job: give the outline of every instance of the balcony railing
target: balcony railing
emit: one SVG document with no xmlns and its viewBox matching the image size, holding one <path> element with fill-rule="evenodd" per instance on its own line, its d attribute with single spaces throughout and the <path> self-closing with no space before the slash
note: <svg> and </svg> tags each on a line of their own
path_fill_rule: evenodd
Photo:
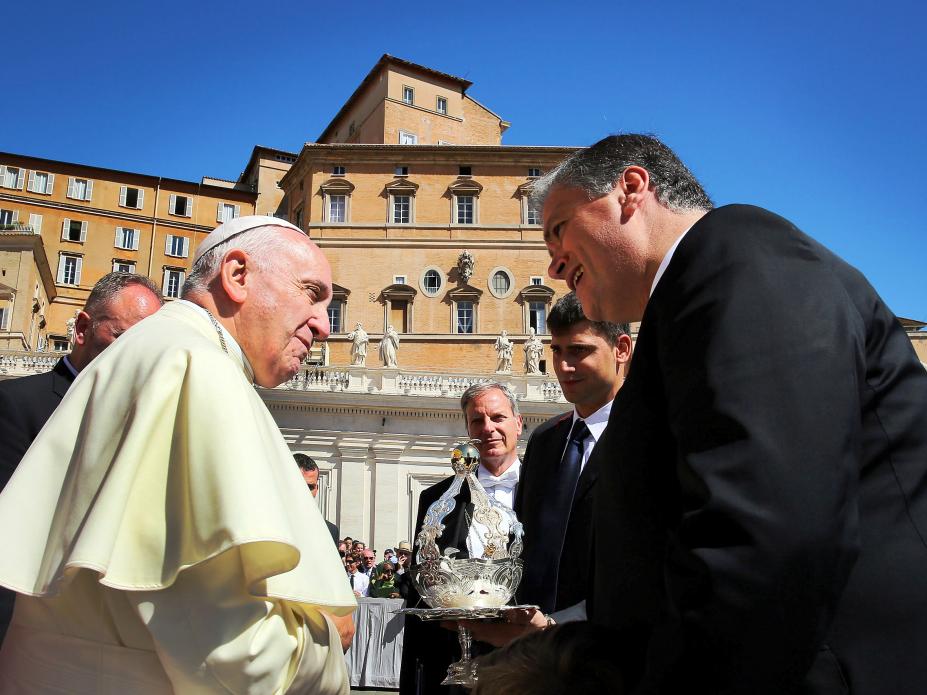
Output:
<svg viewBox="0 0 927 695">
<path fill-rule="evenodd" d="M 545 375 L 439 373 L 396 368 L 336 367 L 304 366 L 292 379 L 277 388 L 296 391 L 317 392 L 340 392 L 358 394 L 370 394 L 457 398 L 473 384 L 495 380 L 507 384 L 521 401 L 565 402 L 557 380 Z M 44 352 L 0 351 L 0 378 L 17 377 L 49 371 L 64 353 Z"/>
</svg>

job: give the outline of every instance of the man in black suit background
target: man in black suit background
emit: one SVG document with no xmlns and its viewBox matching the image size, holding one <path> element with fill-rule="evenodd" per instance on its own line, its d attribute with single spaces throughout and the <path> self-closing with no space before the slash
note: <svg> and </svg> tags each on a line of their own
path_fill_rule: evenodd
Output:
<svg viewBox="0 0 927 695">
<path fill-rule="evenodd" d="M 156 286 L 145 276 L 114 272 L 106 275 L 95 284 L 83 309 L 76 315 L 73 350 L 57 362 L 52 370 L 45 373 L 0 381 L 0 491 L 4 488 L 32 442 L 55 410 L 78 373 L 128 328 L 160 308 L 164 302 Z M 0 587 L 0 643 L 5 633 L 12 615 L 14 593 Z"/>
<path fill-rule="evenodd" d="M 590 562 L 593 550 L 593 495 L 598 474 L 597 458 L 589 458 L 607 426 L 612 403 L 623 383 L 632 352 L 629 325 L 587 320 L 578 297 L 572 292 L 559 299 L 548 316 L 553 367 L 566 400 L 574 405 L 573 411 L 554 417 L 535 429 L 527 443 L 514 509 L 524 528 L 524 573 L 517 594 L 517 603 L 538 605 L 541 612 L 510 617 L 507 623 L 471 622 L 472 636 L 498 647 L 529 631 L 546 628 L 553 623 L 585 619 Z"/>
<path fill-rule="evenodd" d="M 297 453 L 293 455 L 295 460 L 301 471 L 302 476 L 313 498 L 317 498 L 319 490 L 318 484 L 319 478 L 319 467 L 312 457 L 301 453 Z M 333 523 L 325 519 L 326 524 L 332 537 L 333 541 L 337 546 L 340 541 L 340 532 L 337 526 Z"/>
<path fill-rule="evenodd" d="M 860 273 L 780 217 L 754 206 L 733 205 L 715 209 L 699 183 L 670 149 L 650 135 L 612 136 L 575 155 L 537 182 L 534 203 L 543 205 L 544 236 L 552 259 L 548 273 L 576 290 L 590 320 L 641 321 L 632 367 L 610 413 L 612 423 L 595 451 L 601 462 L 595 515 L 596 561 L 590 618 L 620 631 L 614 655 L 634 693 L 927 693 L 927 427 L 927 376 L 897 320 Z"/>
<path fill-rule="evenodd" d="M 480 465 L 476 476 L 487 494 L 508 507 L 513 507 L 521 465 L 517 452 L 517 441 L 522 431 L 522 420 L 515 396 L 507 386 L 498 382 L 483 382 L 470 387 L 460 396 L 469 438 L 479 439 Z M 419 695 L 454 691 L 440 686 L 450 664 L 459 658 L 457 634 L 432 623 L 426 623 L 417 618 L 407 617 L 405 628 L 399 692 L 403 695 Z M 449 547 L 458 548 L 460 557 L 482 557 L 483 549 L 478 531 L 469 527 L 468 522 L 473 512 L 468 486 L 464 484 L 457 498 L 457 506 L 443 521 L 445 528 L 437 543 L 441 551 Z M 418 548 L 418 538 L 429 506 L 438 500 L 451 484 L 455 476 L 451 476 L 421 492 L 419 503 L 414 544 Z M 419 596 L 412 585 L 406 588 L 408 606 L 415 607 L 421 602 Z M 474 650 L 477 655 L 481 646 L 474 644 Z"/>
</svg>

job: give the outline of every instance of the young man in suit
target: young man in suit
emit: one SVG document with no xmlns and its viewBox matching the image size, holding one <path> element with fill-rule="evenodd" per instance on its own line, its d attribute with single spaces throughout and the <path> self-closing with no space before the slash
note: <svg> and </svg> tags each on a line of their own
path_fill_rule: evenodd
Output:
<svg viewBox="0 0 927 695">
<path fill-rule="evenodd" d="M 471 386 L 462 394 L 461 403 L 469 437 L 479 439 L 480 465 L 476 476 L 488 494 L 508 507 L 513 508 L 521 464 L 517 452 L 517 441 L 522 431 L 522 420 L 515 396 L 507 386 L 498 382 L 486 382 Z M 450 664 L 459 658 L 459 648 L 456 634 L 433 623 L 426 623 L 416 618 L 406 618 L 400 685 L 400 694 L 405 695 L 453 692 L 440 686 Z M 467 522 L 473 511 L 468 488 L 465 484 L 457 498 L 457 506 L 443 521 L 445 528 L 437 543 L 442 551 L 448 547 L 459 548 L 459 557 L 482 556 L 483 550 L 478 531 L 469 527 Z M 421 492 L 416 523 L 416 544 L 427 510 L 450 486 L 453 480 L 451 476 Z M 413 608 L 421 602 L 414 587 L 407 587 L 407 604 Z"/>
<path fill-rule="evenodd" d="M 612 423 L 595 451 L 601 457 L 595 516 L 595 579 L 589 610 L 592 619 L 620 631 L 614 655 L 634 693 L 927 693 L 927 591 L 927 376 L 898 321 L 861 274 L 785 220 L 760 208 L 736 204 L 716 209 L 696 179 L 670 149 L 650 135 L 611 136 L 571 157 L 537 183 L 534 202 L 543 206 L 544 235 L 551 257 L 550 276 L 567 280 L 591 320 L 641 321 L 632 368 L 611 410 Z"/>
<path fill-rule="evenodd" d="M 570 292 L 556 303 L 548 316 L 554 370 L 566 399 L 574 405 L 573 411 L 556 416 L 535 429 L 528 442 L 515 502 L 516 515 L 524 527 L 524 573 L 517 594 L 517 603 L 538 605 L 541 611 L 526 615 L 513 615 L 504 623 L 472 622 L 471 630 L 475 638 L 500 646 L 527 632 L 545 628 L 554 623 L 586 619 L 586 600 L 593 540 L 593 494 L 598 475 L 597 464 L 589 458 L 606 429 L 612 403 L 624 381 L 632 351 L 628 325 L 587 320 L 578 297 Z"/>
</svg>

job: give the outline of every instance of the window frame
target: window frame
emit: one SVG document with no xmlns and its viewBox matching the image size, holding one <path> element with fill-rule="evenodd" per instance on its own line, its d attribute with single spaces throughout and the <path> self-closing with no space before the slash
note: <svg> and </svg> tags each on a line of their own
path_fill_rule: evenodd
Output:
<svg viewBox="0 0 927 695">
<path fill-rule="evenodd" d="M 403 145 L 418 145 L 417 134 L 407 131 L 399 129 L 398 134 L 398 144 Z M 410 140 L 407 142 L 403 140 Z"/>
<path fill-rule="evenodd" d="M 402 87 L 402 97 L 401 99 L 404 104 L 410 105 L 414 105 L 415 90 L 413 87 L 404 84 Z"/>
<path fill-rule="evenodd" d="M 139 210 L 143 209 L 144 201 L 144 189 L 136 186 L 121 185 L 120 189 L 119 206 L 122 207 Z M 136 204 L 132 205 L 128 204 L 128 197 L 130 189 L 131 190 L 136 192 Z"/>
<path fill-rule="evenodd" d="M 65 197 L 77 200 L 88 201 L 92 201 L 93 185 L 93 179 L 82 177 L 69 177 L 67 196 Z M 82 182 L 84 189 L 82 194 L 77 193 L 78 182 Z"/>
<path fill-rule="evenodd" d="M 164 255 L 173 258 L 188 258 L 189 254 L 190 238 L 177 234 L 167 234 L 165 241 L 165 250 Z M 175 243 L 179 240 L 181 244 L 181 248 L 179 254 L 175 249 Z"/>
<path fill-rule="evenodd" d="M 0 187 L 6 188 L 12 190 L 23 190 L 25 186 L 25 174 L 27 170 L 23 167 L 19 167 L 4 165 L 0 167 Z M 8 183 L 8 178 L 11 171 L 15 171 L 16 173 L 11 183 Z"/>
<path fill-rule="evenodd" d="M 241 206 L 238 204 L 221 201 L 217 203 L 217 222 L 221 224 L 225 222 L 230 221 L 239 217 Z M 224 213 L 229 209 L 231 209 L 232 215 L 230 218 L 226 219 Z"/>
<path fill-rule="evenodd" d="M 424 268 L 419 279 L 419 286 L 425 296 L 430 297 L 435 297 L 441 292 L 445 285 L 445 274 L 437 266 L 429 266 Z M 429 290 L 426 280 L 429 274 L 430 273 L 436 273 L 438 280 L 438 286 L 433 292 Z"/>
<path fill-rule="evenodd" d="M 498 299 L 504 299 L 508 297 L 513 293 L 515 285 L 515 277 L 513 272 L 506 266 L 496 266 L 489 271 L 487 279 L 487 286 L 492 296 Z M 499 292 L 494 286 L 493 281 L 496 275 L 501 273 L 506 276 L 509 283 L 507 291 L 503 292 Z"/>
<path fill-rule="evenodd" d="M 169 197 L 168 212 L 171 215 L 182 217 L 191 218 L 193 211 L 193 196 L 181 194 L 171 193 Z M 176 212 L 177 204 L 179 198 L 183 198 L 186 200 L 185 211 L 181 213 Z"/>
<path fill-rule="evenodd" d="M 476 333 L 476 321 L 477 303 L 471 299 L 463 299 L 454 301 L 454 334 L 461 335 L 472 335 Z M 465 331 L 460 330 L 461 324 L 461 311 L 469 308 L 470 314 L 470 331 Z M 470 305 L 466 308 L 464 305 Z"/>
<path fill-rule="evenodd" d="M 115 229 L 114 248 L 125 250 L 137 251 L 139 247 L 140 237 L 140 229 L 117 225 Z M 132 244 L 128 246 L 124 245 L 125 233 L 127 231 L 132 231 Z"/>
<path fill-rule="evenodd" d="M 120 259 L 113 259 L 113 265 L 112 272 L 123 272 L 132 274 L 136 273 L 137 264 L 135 261 Z M 125 270 L 121 270 L 118 266 L 123 265 L 129 266 L 129 269 Z"/>
<path fill-rule="evenodd" d="M 79 287 L 81 279 L 83 256 L 79 254 L 61 252 L 59 255 L 59 263 L 56 278 L 56 284 L 72 287 Z M 69 260 L 74 260 L 74 278 L 73 282 L 67 282 L 67 268 Z"/>
<path fill-rule="evenodd" d="M 436 112 L 442 115 L 448 115 L 448 98 L 437 94 L 436 99 Z M 441 108 L 443 103 L 443 109 Z"/>
<path fill-rule="evenodd" d="M 29 175 L 29 182 L 26 189 L 31 192 L 43 195 L 52 195 L 53 193 L 55 176 L 53 173 L 40 170 L 32 170 Z M 43 174 L 46 178 L 45 184 L 42 190 L 37 190 L 37 177 Z"/>
<path fill-rule="evenodd" d="M 79 220 L 71 218 L 63 218 L 62 222 L 61 241 L 72 243 L 85 243 L 88 234 L 89 224 L 87 220 Z M 72 230 L 71 225 L 75 222 L 80 223 L 80 228 L 78 232 L 78 238 L 76 239 L 71 238 L 70 234 Z"/>
<path fill-rule="evenodd" d="M 162 296 L 166 298 L 176 299 L 180 298 L 183 285 L 186 277 L 186 269 L 169 266 L 165 266 L 163 270 L 162 281 Z M 176 290 L 176 295 L 169 293 L 170 289 L 170 281 L 174 273 L 179 274 Z"/>
</svg>

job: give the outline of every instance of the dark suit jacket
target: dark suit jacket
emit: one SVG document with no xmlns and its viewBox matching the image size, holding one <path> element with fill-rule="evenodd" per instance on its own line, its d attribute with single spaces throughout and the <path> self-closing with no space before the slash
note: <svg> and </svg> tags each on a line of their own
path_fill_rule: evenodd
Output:
<svg viewBox="0 0 927 695">
<path fill-rule="evenodd" d="M 24 455 L 39 432 L 59 404 L 74 378 L 63 360 L 59 360 L 51 371 L 41 374 L 0 381 L 0 491 L 4 488 Z M 0 587 L 0 643 L 2 641 L 12 616 L 15 593 Z"/>
<path fill-rule="evenodd" d="M 728 206 L 709 213 L 685 235 L 645 310 L 628 378 L 613 405 L 610 425 L 595 452 L 601 455 L 595 517 L 597 551 L 591 617 L 620 631 L 615 653 L 629 682 L 645 693 L 927 693 L 927 390 L 927 376 L 897 320 L 861 274 L 781 218 L 753 206 Z"/>
<path fill-rule="evenodd" d="M 515 503 L 515 511 L 524 528 L 524 551 L 525 570 L 517 595 L 518 604 L 537 604 L 546 613 L 564 609 L 586 599 L 589 591 L 589 559 L 592 553 L 593 525 L 593 493 L 598 474 L 595 459 L 591 457 L 584 467 L 578 482 L 568 519 L 562 519 L 562 535 L 542 538 L 533 530 L 539 528 L 541 517 L 552 512 L 546 505 L 547 491 L 558 483 L 561 459 L 572 424 L 572 411 L 553 418 L 536 428 L 529 439 L 523 461 Z"/>
<path fill-rule="evenodd" d="M 40 374 L 0 381 L 0 490 L 6 485 L 30 445 L 63 398 L 74 378 L 63 360 L 59 360 L 51 371 Z"/>
<path fill-rule="evenodd" d="M 327 526 L 332 537 L 333 541 L 337 547 L 340 541 L 340 533 L 338 527 L 333 523 L 327 520 L 324 520 Z"/>
<path fill-rule="evenodd" d="M 416 617 L 407 616 L 405 622 L 402 662 L 400 676 L 400 695 L 447 695 L 457 690 L 439 685 L 446 675 L 448 666 L 461 657 L 456 633 L 440 627 L 437 622 L 425 622 Z M 466 557 L 467 522 L 464 509 L 472 516 L 473 506 L 470 502 L 469 487 L 464 483 L 457 498 L 457 507 L 444 519 L 445 529 L 437 543 L 442 552 L 446 547 L 456 547 L 460 552 L 458 557 Z M 452 476 L 423 491 L 420 496 L 415 531 L 415 546 L 417 552 L 417 539 L 422 527 L 427 509 L 451 486 Z M 428 607 L 421 599 L 408 577 L 403 576 L 401 583 L 408 607 Z M 491 647 L 474 642 L 474 653 L 478 654 Z"/>
</svg>

